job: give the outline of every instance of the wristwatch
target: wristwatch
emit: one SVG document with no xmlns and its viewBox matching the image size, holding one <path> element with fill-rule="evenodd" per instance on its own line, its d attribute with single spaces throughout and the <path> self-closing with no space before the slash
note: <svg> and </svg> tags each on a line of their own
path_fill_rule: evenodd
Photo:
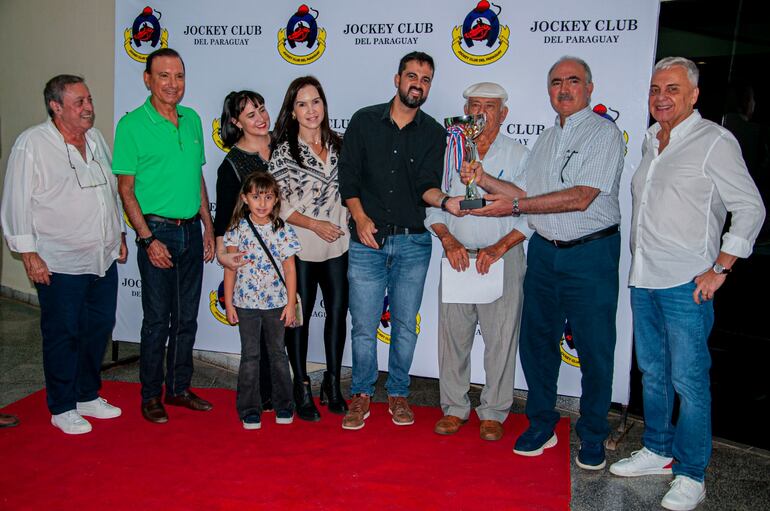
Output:
<svg viewBox="0 0 770 511">
<path fill-rule="evenodd" d="M 441 210 L 443 211 L 447 211 L 446 206 L 447 202 L 449 201 L 450 197 L 449 195 L 445 195 L 441 201 L 440 206 Z"/>
<path fill-rule="evenodd" d="M 151 234 L 151 235 L 145 238 L 142 238 L 137 235 L 136 240 L 135 239 L 137 246 L 138 246 L 142 248 L 147 249 L 150 245 L 152 242 L 156 240 L 155 236 Z"/>
<path fill-rule="evenodd" d="M 513 199 L 512 216 L 516 217 L 520 216 L 519 202 L 519 198 L 518 197 Z"/>
<path fill-rule="evenodd" d="M 717 262 L 715 262 L 712 268 L 713 272 L 719 275 L 731 273 L 732 269 L 728 268 Z"/>
</svg>

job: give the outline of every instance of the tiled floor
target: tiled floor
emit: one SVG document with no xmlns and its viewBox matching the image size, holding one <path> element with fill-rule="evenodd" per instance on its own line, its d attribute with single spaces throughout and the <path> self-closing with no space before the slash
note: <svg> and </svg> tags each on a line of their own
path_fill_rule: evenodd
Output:
<svg viewBox="0 0 770 511">
<path fill-rule="evenodd" d="M 704 510 L 751 510 L 770 509 L 770 452 L 715 440 L 712 460 L 707 475 L 707 500 L 698 508 Z M 44 387 L 40 347 L 39 312 L 38 308 L 0 297 L 0 408 Z M 571 506 L 573 510 L 638 510 L 659 509 L 659 502 L 668 487 L 666 476 L 654 476 L 646 478 L 625 479 L 612 476 L 606 470 L 589 473 L 576 467 L 573 459 L 571 468 L 572 480 L 572 499 Z M 232 372 L 197 360 L 193 386 L 198 387 L 212 387 L 235 388 L 236 375 Z M 438 406 L 438 383 L 435 379 L 413 378 L 410 401 L 417 405 Z M 644 425 L 633 420 L 631 429 L 616 451 L 608 451 L 608 462 L 612 462 L 638 448 Z M 104 378 L 109 380 L 138 381 L 138 366 L 134 363 L 105 371 Z M 130 343 L 120 343 L 121 357 L 138 354 L 138 346 Z M 321 370 L 311 374 L 316 392 L 320 382 Z M 512 412 L 523 413 L 524 401 L 516 400 Z M 350 369 L 343 374 L 343 392 L 348 390 Z M 574 431 L 571 438 L 573 457 L 578 446 Z M 374 400 L 385 400 L 381 384 Z M 471 399 L 478 403 L 478 389 L 473 389 Z M 502 442 L 513 444 L 513 438 L 503 438 Z M 611 422 L 616 425 L 620 418 L 613 416 Z"/>
</svg>

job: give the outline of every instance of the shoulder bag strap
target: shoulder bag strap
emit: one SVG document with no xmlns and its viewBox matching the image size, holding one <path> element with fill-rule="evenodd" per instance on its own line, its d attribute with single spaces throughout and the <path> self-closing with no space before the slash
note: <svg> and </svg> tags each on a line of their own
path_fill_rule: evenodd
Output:
<svg viewBox="0 0 770 511">
<path fill-rule="evenodd" d="M 279 268 L 269 249 L 268 248 L 252 222 L 248 215 L 246 215 L 245 219 L 252 230 L 259 243 L 273 265 L 281 281 L 285 287 L 287 287 L 285 281 Z"/>
</svg>

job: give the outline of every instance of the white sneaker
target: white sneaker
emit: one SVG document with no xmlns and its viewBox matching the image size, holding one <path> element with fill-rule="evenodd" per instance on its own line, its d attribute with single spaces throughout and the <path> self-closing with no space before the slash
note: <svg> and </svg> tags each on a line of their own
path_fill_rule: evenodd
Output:
<svg viewBox="0 0 770 511">
<path fill-rule="evenodd" d="M 672 464 L 673 458 L 658 455 L 644 447 L 640 450 L 632 452 L 630 457 L 622 459 L 614 463 L 610 466 L 609 471 L 613 474 L 624 477 L 631 477 L 660 474 L 664 475 L 672 473 Z"/>
<path fill-rule="evenodd" d="M 108 419 L 117 417 L 121 415 L 122 411 L 121 409 L 108 403 L 105 399 L 99 397 L 91 401 L 85 402 L 78 402 L 76 406 L 77 408 L 77 412 L 82 416 L 87 416 L 102 419 Z"/>
<path fill-rule="evenodd" d="M 678 475 L 670 484 L 671 487 L 662 500 L 661 505 L 666 509 L 677 511 L 687 511 L 695 509 L 705 498 L 706 494 L 705 487 L 705 483 L 696 481 L 686 476 Z"/>
<path fill-rule="evenodd" d="M 69 410 L 60 414 L 52 415 L 51 420 L 52 425 L 62 430 L 64 433 L 72 435 L 83 434 L 90 432 L 92 428 L 91 424 L 86 420 L 75 410 Z"/>
</svg>

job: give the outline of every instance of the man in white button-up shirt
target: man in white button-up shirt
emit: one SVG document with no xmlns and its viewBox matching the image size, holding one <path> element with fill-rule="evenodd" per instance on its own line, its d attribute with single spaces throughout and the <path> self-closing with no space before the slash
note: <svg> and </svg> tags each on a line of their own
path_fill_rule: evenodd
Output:
<svg viewBox="0 0 770 511">
<path fill-rule="evenodd" d="M 711 452 L 711 429 L 709 377 L 710 359 L 707 342 L 714 320 L 713 299 L 737 259 L 748 257 L 761 227 L 765 213 L 759 193 L 746 168 L 738 142 L 728 130 L 702 118 L 694 108 L 698 98 L 698 70 L 694 63 L 681 57 L 668 57 L 657 63 L 652 79 L 649 96 L 650 113 L 657 123 L 648 130 L 643 148 L 643 158 L 632 180 L 633 203 L 631 240 L 632 258 L 630 277 L 636 356 L 643 378 L 645 430 L 642 440 L 644 447 L 631 456 L 612 465 L 609 471 L 622 477 L 673 473 L 675 478 L 662 502 L 663 508 L 680 510 L 693 509 L 705 498 L 704 474 Z M 672 424 L 674 393 L 680 397 L 679 419 L 675 428 Z M 728 211 L 732 215 L 729 231 L 720 239 Z"/>
<path fill-rule="evenodd" d="M 124 262 L 127 254 L 115 177 L 110 172 L 111 157 L 109 149 L 94 123 L 94 108 L 89 90 L 80 76 L 58 75 L 45 84 L 44 97 L 50 120 L 25 131 L 19 136 L 10 153 L 5 181 L 1 213 L 4 235 L 11 250 L 20 254 L 26 271 L 37 289 L 41 312 L 43 355 L 48 407 L 52 415 L 52 424 L 68 434 L 81 434 L 91 431 L 91 424 L 82 417 L 110 418 L 119 416 L 122 411 L 99 397 L 101 364 L 115 321 L 118 281 L 115 261 Z"/>
</svg>

